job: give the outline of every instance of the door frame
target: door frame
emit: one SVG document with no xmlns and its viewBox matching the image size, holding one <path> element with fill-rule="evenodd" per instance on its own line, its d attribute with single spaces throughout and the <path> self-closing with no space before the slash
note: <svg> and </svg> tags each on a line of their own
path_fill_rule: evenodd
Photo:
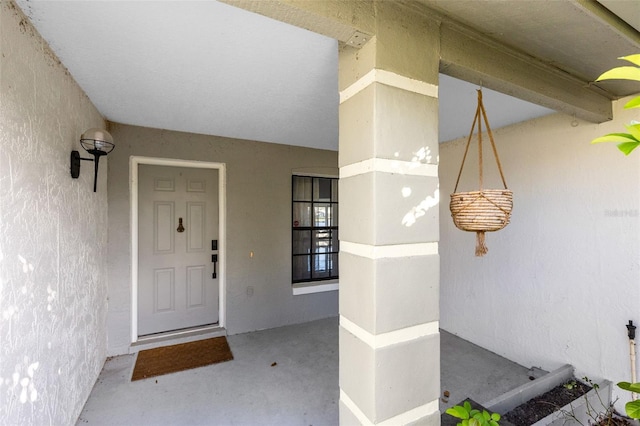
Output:
<svg viewBox="0 0 640 426">
<path fill-rule="evenodd" d="M 183 167 L 218 170 L 219 229 L 218 244 L 218 257 L 219 301 L 218 311 L 219 315 L 218 327 L 222 328 L 226 327 L 226 163 L 221 163 L 138 156 L 131 156 L 129 163 L 130 220 L 131 240 L 131 343 L 139 341 L 138 330 L 138 261 L 138 240 L 139 236 L 138 225 L 138 211 L 139 207 L 138 192 L 138 166 L 142 164 L 175 167 Z M 181 332 L 177 331 L 172 334 L 179 336 Z"/>
</svg>

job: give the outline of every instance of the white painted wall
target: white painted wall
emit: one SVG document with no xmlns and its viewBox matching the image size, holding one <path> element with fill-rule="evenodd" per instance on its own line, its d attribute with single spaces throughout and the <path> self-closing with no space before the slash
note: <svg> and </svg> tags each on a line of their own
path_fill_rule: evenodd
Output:
<svg viewBox="0 0 640 426">
<path fill-rule="evenodd" d="M 605 378 L 613 381 L 630 380 L 629 346 L 625 325 L 629 319 L 640 326 L 640 150 L 626 158 L 613 144 L 590 145 L 590 140 L 607 133 L 624 131 L 624 124 L 640 117 L 638 110 L 622 111 L 624 100 L 614 103 L 615 120 L 599 125 L 578 121 L 566 115 L 555 114 L 505 128 L 494 133 L 508 186 L 514 193 L 514 207 L 511 224 L 501 231 L 487 234 L 488 255 L 474 258 L 475 234 L 456 229 L 450 218 L 448 195 L 453 191 L 466 140 L 457 140 L 442 144 L 440 149 L 441 217 L 441 324 L 442 328 L 526 366 L 539 366 L 548 370 L 566 363 L 575 365 L 578 377 Z M 477 189 L 477 144 L 473 144 L 459 191 Z M 501 188 L 493 158 L 486 150 L 485 161 L 491 172 L 486 187 Z M 629 396 L 621 391 L 619 409 Z"/>
<path fill-rule="evenodd" d="M 109 278 L 108 351 L 110 355 L 128 353 L 131 340 L 131 281 L 129 177 L 129 157 L 132 155 L 225 163 L 227 172 L 227 258 L 226 327 L 230 335 L 313 320 L 338 315 L 338 291 L 293 296 L 291 282 L 291 175 L 302 168 L 317 168 L 331 175 L 337 175 L 337 152 L 146 128 L 112 123 L 111 134 L 121 143 L 109 157 Z"/>
<path fill-rule="evenodd" d="M 106 257 L 107 218 L 106 161 L 100 174 L 97 194 L 92 192 L 93 167 L 84 162 L 79 180 L 72 180 L 69 173 L 69 157 L 71 149 L 79 149 L 79 136 L 88 128 L 105 126 L 104 120 L 48 47 L 13 3 L 2 1 L 0 5 L 0 255 L 0 424 L 67 425 L 75 423 L 98 375 L 106 356 L 106 316 L 107 308 Z"/>
</svg>

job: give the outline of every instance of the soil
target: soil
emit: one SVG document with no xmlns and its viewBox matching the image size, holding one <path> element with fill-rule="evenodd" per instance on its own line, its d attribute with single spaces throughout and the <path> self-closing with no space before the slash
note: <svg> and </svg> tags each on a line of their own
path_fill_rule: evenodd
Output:
<svg viewBox="0 0 640 426">
<path fill-rule="evenodd" d="M 546 393 L 532 399 L 508 412 L 501 417 L 505 420 L 507 420 L 517 426 L 529 426 L 558 410 L 569 403 L 579 398 L 592 389 L 591 387 L 582 383 L 576 381 L 574 385 L 570 388 L 562 385 L 552 389 Z M 597 424 L 614 426 L 619 425 L 632 425 L 627 421 L 617 417 L 604 420 Z M 602 410 L 604 413 L 605 409 L 603 406 Z"/>
<path fill-rule="evenodd" d="M 587 393 L 592 388 L 577 381 L 570 389 L 564 385 L 560 385 L 543 394 L 538 396 L 515 408 L 502 417 L 508 420 L 517 426 L 529 426 L 558 410 L 567 404 Z"/>
</svg>

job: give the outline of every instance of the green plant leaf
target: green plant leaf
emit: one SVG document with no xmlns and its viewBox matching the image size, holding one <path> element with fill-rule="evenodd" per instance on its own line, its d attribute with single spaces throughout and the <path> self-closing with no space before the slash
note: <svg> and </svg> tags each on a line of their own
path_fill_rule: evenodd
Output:
<svg viewBox="0 0 640 426">
<path fill-rule="evenodd" d="M 472 409 L 471 405 L 469 401 L 465 401 L 463 404 L 464 409 L 468 412 L 470 413 Z"/>
<path fill-rule="evenodd" d="M 610 142 L 617 143 L 617 148 L 627 156 L 640 145 L 640 125 L 631 125 L 627 127 L 631 134 L 619 133 L 612 133 L 592 140 L 591 143 Z M 629 62 L 636 66 L 626 66 L 616 67 L 601 74 L 595 81 L 615 79 L 640 81 L 640 53 L 625 56 L 617 58 Z M 624 109 L 640 108 L 640 97 L 635 97 L 624 105 Z"/>
<path fill-rule="evenodd" d="M 626 403 L 625 408 L 626 413 L 630 418 L 635 419 L 640 419 L 640 400 L 635 400 L 637 401 L 633 401 Z"/>
<path fill-rule="evenodd" d="M 463 419 L 468 419 L 469 417 L 469 413 L 464 407 L 460 406 L 457 405 L 446 410 L 446 413 L 456 418 Z"/>
<path fill-rule="evenodd" d="M 633 54 L 631 55 L 620 57 L 617 59 L 625 60 L 634 64 L 640 66 L 640 54 Z"/>
<path fill-rule="evenodd" d="M 634 142 L 627 142 L 621 143 L 617 145 L 618 149 L 626 155 L 628 155 L 640 145 L 640 141 L 636 141 Z"/>
<path fill-rule="evenodd" d="M 624 142 L 636 142 L 632 135 L 625 133 L 612 133 L 593 139 L 590 143 L 613 142 L 619 143 Z"/>
<path fill-rule="evenodd" d="M 632 99 L 624 105 L 624 108 L 627 109 L 637 108 L 640 107 L 640 96 Z"/>
<path fill-rule="evenodd" d="M 617 385 L 621 389 L 633 392 L 640 393 L 640 383 L 619 382 Z"/>
<path fill-rule="evenodd" d="M 499 423 L 498 422 L 494 420 L 490 420 L 489 422 L 490 426 L 499 426 Z"/>
<path fill-rule="evenodd" d="M 501 415 L 497 413 L 492 413 L 491 415 L 491 419 L 495 421 L 499 421 L 501 419 Z"/>
<path fill-rule="evenodd" d="M 638 124 L 631 124 L 625 125 L 630 134 L 636 141 L 640 141 L 640 123 L 636 123 Z"/>
<path fill-rule="evenodd" d="M 600 75 L 596 80 L 597 81 L 607 80 L 614 79 L 619 79 L 640 81 L 640 68 L 631 66 L 625 66 L 621 67 L 617 67 L 607 71 Z"/>
<path fill-rule="evenodd" d="M 481 426 L 481 422 L 474 418 L 473 418 L 469 420 L 469 426 Z"/>
<path fill-rule="evenodd" d="M 447 414 L 457 418 L 460 418 L 456 409 L 456 407 L 450 407 L 444 412 Z"/>
</svg>

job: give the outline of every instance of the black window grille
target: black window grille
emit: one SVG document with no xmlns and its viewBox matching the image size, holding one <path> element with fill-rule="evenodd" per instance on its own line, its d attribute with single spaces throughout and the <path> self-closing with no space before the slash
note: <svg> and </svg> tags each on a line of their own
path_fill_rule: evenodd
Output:
<svg viewBox="0 0 640 426">
<path fill-rule="evenodd" d="M 338 178 L 332 178 L 301 176 L 292 176 L 292 283 L 337 279 L 339 270 L 338 265 L 339 242 L 338 237 Z"/>
</svg>

